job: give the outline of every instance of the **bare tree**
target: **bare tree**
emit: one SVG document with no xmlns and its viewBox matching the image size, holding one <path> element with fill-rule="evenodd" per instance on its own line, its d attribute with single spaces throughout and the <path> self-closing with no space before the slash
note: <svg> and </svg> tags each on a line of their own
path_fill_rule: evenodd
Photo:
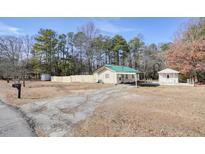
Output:
<svg viewBox="0 0 205 154">
<path fill-rule="evenodd" d="M 5 78 L 19 78 L 19 79 L 25 76 L 28 64 L 28 61 L 31 55 L 32 42 L 32 38 L 28 36 L 18 36 L 20 37 L 14 36 L 0 36 L 0 60 L 1 58 L 0 64 L 0 68 L 1 76 Z"/>
<path fill-rule="evenodd" d="M 97 36 L 98 32 L 98 30 L 94 24 L 95 23 L 90 22 L 88 23 L 87 24 L 82 26 L 79 28 L 78 29 L 79 31 L 84 33 L 86 38 L 85 46 L 84 46 L 85 48 L 85 52 L 87 60 L 88 70 L 89 75 L 91 72 L 92 74 L 92 72 L 94 68 L 93 66 L 94 62 L 93 55 L 94 57 L 94 50 L 92 46 L 92 42 L 95 37 Z"/>
<path fill-rule="evenodd" d="M 13 36 L 1 36 L 0 39 L 0 46 L 1 60 L 2 58 L 1 64 L 1 68 L 0 68 L 3 72 L 3 77 L 13 77 L 11 78 L 18 77 L 20 74 L 20 63 L 23 58 L 23 54 L 22 56 L 23 50 L 23 42 L 21 38 Z"/>
</svg>

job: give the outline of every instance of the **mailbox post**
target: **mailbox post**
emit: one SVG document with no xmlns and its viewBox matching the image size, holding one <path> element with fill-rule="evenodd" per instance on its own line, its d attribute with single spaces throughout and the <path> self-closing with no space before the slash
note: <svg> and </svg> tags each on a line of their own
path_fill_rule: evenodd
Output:
<svg viewBox="0 0 205 154">
<path fill-rule="evenodd" d="M 23 87 L 25 87 L 25 79 L 23 79 Z"/>
<path fill-rule="evenodd" d="M 18 92 L 18 98 L 21 98 L 21 83 L 16 83 L 12 84 L 13 89 L 14 88 L 17 88 Z"/>
</svg>

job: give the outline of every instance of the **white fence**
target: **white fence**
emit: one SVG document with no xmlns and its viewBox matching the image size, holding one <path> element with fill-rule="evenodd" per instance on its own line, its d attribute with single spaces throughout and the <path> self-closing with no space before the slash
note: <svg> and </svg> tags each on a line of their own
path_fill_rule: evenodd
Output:
<svg viewBox="0 0 205 154">
<path fill-rule="evenodd" d="M 194 86 L 194 84 L 186 83 L 176 83 L 172 84 L 164 83 L 158 83 L 161 85 L 174 86 Z"/>
<path fill-rule="evenodd" d="M 91 83 L 95 83 L 96 81 L 96 79 L 94 75 L 76 75 L 72 76 L 52 76 L 51 79 L 52 82 L 80 82 Z"/>
</svg>

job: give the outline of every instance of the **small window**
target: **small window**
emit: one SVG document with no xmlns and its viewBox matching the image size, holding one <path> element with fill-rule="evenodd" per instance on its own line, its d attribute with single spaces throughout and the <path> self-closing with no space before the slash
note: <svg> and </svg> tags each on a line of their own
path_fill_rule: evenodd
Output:
<svg viewBox="0 0 205 154">
<path fill-rule="evenodd" d="M 105 74 L 105 78 L 109 78 L 109 74 Z"/>
<path fill-rule="evenodd" d="M 169 73 L 167 76 L 167 79 L 169 79 Z"/>
<path fill-rule="evenodd" d="M 134 76 L 134 75 L 132 75 L 132 79 L 136 78 Z"/>
<path fill-rule="evenodd" d="M 128 75 L 126 73 L 126 79 L 128 79 Z"/>
</svg>

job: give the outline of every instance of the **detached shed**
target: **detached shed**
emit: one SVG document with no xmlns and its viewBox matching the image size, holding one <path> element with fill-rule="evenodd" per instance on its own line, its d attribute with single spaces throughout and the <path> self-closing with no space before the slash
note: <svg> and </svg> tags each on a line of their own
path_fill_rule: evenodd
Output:
<svg viewBox="0 0 205 154">
<path fill-rule="evenodd" d="M 172 85 L 177 84 L 179 83 L 179 79 L 178 78 L 179 72 L 175 70 L 168 68 L 165 69 L 158 72 L 159 76 L 159 83 L 163 85 Z"/>
<path fill-rule="evenodd" d="M 136 82 L 138 79 L 139 78 L 138 71 L 132 68 L 125 66 L 114 65 L 110 64 L 107 64 L 102 67 L 98 69 L 94 72 L 94 75 L 96 79 L 96 82 L 111 83 L 113 84 L 128 83 Z"/>
</svg>

